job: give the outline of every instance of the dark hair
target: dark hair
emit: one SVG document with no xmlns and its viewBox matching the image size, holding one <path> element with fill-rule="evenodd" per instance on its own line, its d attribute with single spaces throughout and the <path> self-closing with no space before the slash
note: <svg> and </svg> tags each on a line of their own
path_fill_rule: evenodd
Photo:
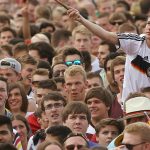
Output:
<svg viewBox="0 0 150 150">
<path fill-rule="evenodd" d="M 0 33 L 4 32 L 9 31 L 13 34 L 14 37 L 17 37 L 17 34 L 15 30 L 9 27 L 3 27 L 0 31 Z"/>
<path fill-rule="evenodd" d="M 55 27 L 52 23 L 48 22 L 44 22 L 42 23 L 41 23 L 40 27 L 40 31 L 44 28 L 48 27 L 52 27 L 54 33 L 55 29 Z"/>
<path fill-rule="evenodd" d="M 17 148 L 13 145 L 9 143 L 0 143 L 0 150 L 17 150 Z"/>
<path fill-rule="evenodd" d="M 6 23 L 7 21 L 10 26 L 10 19 L 8 15 L 4 13 L 0 13 L 0 22 L 2 23 Z"/>
<path fill-rule="evenodd" d="M 52 44 L 55 48 L 56 47 L 60 44 L 59 43 L 61 40 L 68 41 L 71 36 L 71 32 L 67 30 L 63 29 L 59 29 L 61 30 L 57 30 L 53 33 L 52 40 Z"/>
<path fill-rule="evenodd" d="M 115 52 L 111 52 L 113 53 L 108 54 L 104 62 L 104 69 L 107 73 L 107 64 L 109 60 L 113 60 L 115 57 L 119 56 L 119 53 Z"/>
<path fill-rule="evenodd" d="M 0 81 L 6 82 L 5 83 L 8 91 L 8 86 L 7 79 L 1 76 L 0 77 Z"/>
<path fill-rule="evenodd" d="M 11 133 L 13 133 L 13 129 L 11 119 L 9 117 L 2 115 L 0 115 L 0 126 L 7 125 L 8 128 Z"/>
<path fill-rule="evenodd" d="M 52 69 L 49 63 L 50 62 L 48 62 L 44 60 L 39 60 L 39 61 L 37 65 L 37 69 L 41 68 L 48 69 L 49 73 L 49 78 L 52 78 Z"/>
<path fill-rule="evenodd" d="M 56 91 L 53 91 L 44 96 L 41 102 L 41 108 L 44 112 L 45 111 L 44 102 L 47 101 L 52 101 L 50 100 L 56 101 L 60 101 L 60 99 L 63 103 L 63 106 L 67 105 L 66 104 L 66 100 L 62 95 L 61 93 Z"/>
<path fill-rule="evenodd" d="M 19 83 L 10 83 L 8 87 L 8 93 L 9 93 L 14 89 L 18 88 L 20 92 L 22 99 L 22 104 L 20 110 L 25 113 L 27 112 L 28 104 L 28 100 L 23 86 Z M 10 110 L 11 110 L 10 106 L 9 108 L 8 99 L 6 102 L 6 107 Z M 9 98 L 9 95 L 8 96 Z"/>
<path fill-rule="evenodd" d="M 55 91 L 57 90 L 57 86 L 55 81 L 52 79 L 48 79 L 46 80 L 40 81 L 38 85 L 38 88 L 47 89 L 49 89 Z"/>
<path fill-rule="evenodd" d="M 31 130 L 28 122 L 25 117 L 24 117 L 20 115 L 15 115 L 14 117 L 13 115 L 12 122 L 14 120 L 18 120 L 23 122 L 26 127 L 27 131 L 27 138 L 29 139 L 31 135 Z"/>
<path fill-rule="evenodd" d="M 148 13 L 150 10 L 150 1 L 148 0 L 141 0 L 140 3 L 140 7 L 143 14 L 148 14 Z"/>
<path fill-rule="evenodd" d="M 111 125 L 116 127 L 118 130 L 118 135 L 122 133 L 124 129 L 124 125 L 123 122 L 117 120 L 112 118 L 105 118 L 107 119 L 103 119 L 99 121 L 96 125 L 95 129 L 96 131 L 96 135 L 98 135 L 101 129 L 107 126 L 107 125 Z"/>
<path fill-rule="evenodd" d="M 57 137 L 59 143 L 63 144 L 64 139 L 69 135 L 67 134 L 70 134 L 72 132 L 71 129 L 66 126 L 60 125 L 55 126 L 50 127 L 46 130 L 46 134 L 49 135 L 49 134 L 54 137 Z"/>
<path fill-rule="evenodd" d="M 34 42 L 36 43 L 31 43 L 28 48 L 30 52 L 30 50 L 36 50 L 40 56 L 41 59 L 46 58 L 47 58 L 49 63 L 50 63 L 51 66 L 52 62 L 52 58 L 53 58 L 55 53 L 53 47 L 49 44 L 45 42 Z"/>
<path fill-rule="evenodd" d="M 85 67 L 85 71 L 88 72 L 92 70 L 92 64 L 91 66 L 92 61 L 91 60 L 91 56 L 89 52 L 84 50 L 85 51 L 82 51 L 80 52 L 83 58 L 82 57 Z"/>
<path fill-rule="evenodd" d="M 110 91 L 103 87 L 95 87 L 91 89 L 87 92 L 85 99 L 85 103 L 87 104 L 88 100 L 92 98 L 97 98 L 101 100 L 102 102 L 103 100 L 103 102 L 107 107 L 111 107 L 113 99 L 112 94 L 111 95 Z"/>
<path fill-rule="evenodd" d="M 88 72 L 87 75 L 87 79 L 98 78 L 99 78 L 101 85 L 104 86 L 102 78 L 99 74 L 98 72 Z"/>
<path fill-rule="evenodd" d="M 75 55 L 75 54 L 79 56 L 81 58 L 82 64 L 84 60 L 82 55 L 80 51 L 79 52 L 76 48 L 72 47 L 69 47 L 71 48 L 66 48 L 63 52 L 62 56 L 63 58 L 64 63 L 66 58 L 66 57 L 70 55 Z"/>
<path fill-rule="evenodd" d="M 26 55 L 21 57 L 17 59 L 20 63 L 21 63 L 22 69 L 24 65 L 29 64 L 33 65 L 37 65 L 37 61 L 34 59 L 36 58 L 34 58 L 28 54 Z"/>
<path fill-rule="evenodd" d="M 85 103 L 77 101 L 71 101 L 73 102 L 69 102 L 66 106 L 63 111 L 62 118 L 62 119 L 64 123 L 67 119 L 70 113 L 71 114 L 79 114 L 84 113 L 87 117 L 88 123 L 92 122 L 91 121 L 91 114 L 89 109 Z"/>
<path fill-rule="evenodd" d="M 17 54 L 19 52 L 26 51 L 28 54 L 28 47 L 25 43 L 21 42 L 19 43 L 14 46 L 13 47 L 13 55 Z"/>
<path fill-rule="evenodd" d="M 8 44 L 4 44 L 6 45 L 1 45 L 2 50 L 7 52 L 11 57 L 13 56 L 12 47 L 12 45 Z"/>
</svg>

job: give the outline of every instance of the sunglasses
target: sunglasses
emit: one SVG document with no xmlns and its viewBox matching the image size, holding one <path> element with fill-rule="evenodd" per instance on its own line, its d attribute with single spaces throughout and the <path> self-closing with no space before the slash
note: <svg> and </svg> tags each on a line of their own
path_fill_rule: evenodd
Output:
<svg viewBox="0 0 150 150">
<path fill-rule="evenodd" d="M 81 60 L 76 60 L 72 61 L 67 61 L 66 60 L 65 65 L 69 67 L 69 66 L 76 65 L 82 65 L 82 64 Z"/>
<path fill-rule="evenodd" d="M 145 143 L 146 142 L 141 142 L 143 143 L 135 144 L 128 144 L 122 143 L 122 145 L 127 146 L 125 147 L 129 150 L 133 150 L 134 147 Z"/>
<path fill-rule="evenodd" d="M 32 83 L 34 86 L 38 86 L 38 85 L 40 81 L 32 81 Z"/>
<path fill-rule="evenodd" d="M 74 150 L 76 148 L 79 150 L 84 147 L 86 146 L 82 145 L 68 145 L 67 147 L 66 145 L 66 150 Z"/>
<path fill-rule="evenodd" d="M 124 23 L 123 21 L 113 21 L 115 22 L 110 22 L 111 25 L 116 25 L 116 24 L 120 25 Z"/>
</svg>

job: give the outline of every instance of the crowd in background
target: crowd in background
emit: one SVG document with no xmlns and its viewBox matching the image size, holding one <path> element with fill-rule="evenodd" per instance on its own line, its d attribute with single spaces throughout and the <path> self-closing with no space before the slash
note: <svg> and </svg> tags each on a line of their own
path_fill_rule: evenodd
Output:
<svg viewBox="0 0 150 150">
<path fill-rule="evenodd" d="M 0 0 L 0 149 L 13 150 L 99 150 L 150 150 L 150 0 Z"/>
</svg>

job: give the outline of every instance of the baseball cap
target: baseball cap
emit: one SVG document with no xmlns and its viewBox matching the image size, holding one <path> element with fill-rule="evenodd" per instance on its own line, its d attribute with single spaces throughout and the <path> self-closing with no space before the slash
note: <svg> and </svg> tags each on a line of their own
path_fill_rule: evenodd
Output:
<svg viewBox="0 0 150 150">
<path fill-rule="evenodd" d="M 10 68 L 17 72 L 18 73 L 22 72 L 21 71 L 21 65 L 16 59 L 12 58 L 3 58 L 5 59 L 1 59 L 0 62 L 0 68 L 3 69 Z"/>
</svg>

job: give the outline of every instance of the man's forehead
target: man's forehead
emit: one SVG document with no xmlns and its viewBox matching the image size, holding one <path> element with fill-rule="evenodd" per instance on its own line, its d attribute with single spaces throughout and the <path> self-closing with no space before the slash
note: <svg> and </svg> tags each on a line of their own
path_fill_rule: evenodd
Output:
<svg viewBox="0 0 150 150">
<path fill-rule="evenodd" d="M 10 67 L 1 67 L 0 69 L 0 73 L 11 72 L 17 73 L 14 71 L 16 70 L 14 70 Z"/>
</svg>

